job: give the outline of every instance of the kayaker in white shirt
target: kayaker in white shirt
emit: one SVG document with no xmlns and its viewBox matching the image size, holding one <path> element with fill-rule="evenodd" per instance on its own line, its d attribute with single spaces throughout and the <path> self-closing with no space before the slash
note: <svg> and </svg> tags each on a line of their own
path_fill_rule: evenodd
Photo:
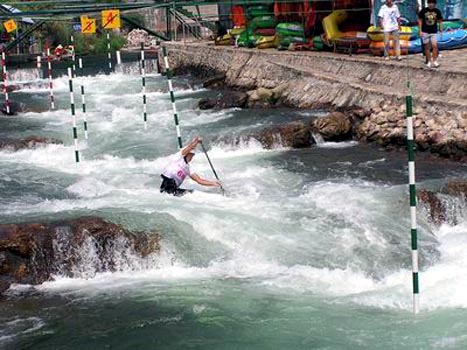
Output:
<svg viewBox="0 0 467 350">
<path fill-rule="evenodd" d="M 198 174 L 191 172 L 189 164 L 195 155 L 194 149 L 202 142 L 202 137 L 195 137 L 188 145 L 171 157 L 171 161 L 163 171 L 161 175 L 162 181 L 160 189 L 161 192 L 171 194 L 177 196 L 183 196 L 184 194 L 194 192 L 191 190 L 181 189 L 180 187 L 188 175 L 193 181 L 194 181 L 203 186 L 216 187 L 221 187 L 221 183 L 218 181 L 212 181 L 201 178 Z"/>
</svg>

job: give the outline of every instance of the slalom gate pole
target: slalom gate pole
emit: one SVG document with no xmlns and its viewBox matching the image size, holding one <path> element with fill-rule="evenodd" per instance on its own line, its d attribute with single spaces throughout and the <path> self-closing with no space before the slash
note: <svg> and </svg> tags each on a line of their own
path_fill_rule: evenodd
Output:
<svg viewBox="0 0 467 350">
<path fill-rule="evenodd" d="M 156 66 L 157 74 L 160 75 L 161 75 L 161 71 L 160 62 L 159 53 L 158 51 L 156 58 Z"/>
<path fill-rule="evenodd" d="M 72 50 L 72 68 L 73 78 L 76 78 L 76 56 L 74 42 L 74 36 L 72 35 L 71 34 L 70 39 Z"/>
<path fill-rule="evenodd" d="M 2 71 L 3 87 L 3 91 L 5 98 L 5 102 L 6 112 L 8 116 L 10 113 L 10 104 L 8 91 L 7 86 L 8 86 L 7 75 L 6 58 L 6 54 L 4 50 L 2 53 L 1 59 L 2 63 Z"/>
<path fill-rule="evenodd" d="M 108 60 L 109 74 L 111 73 L 112 69 L 112 64 L 111 47 L 110 34 L 107 30 L 106 36 L 107 40 L 107 52 Z"/>
<path fill-rule="evenodd" d="M 122 63 L 121 57 L 121 53 L 120 50 L 117 50 L 116 53 L 117 65 L 121 65 Z"/>
<path fill-rule="evenodd" d="M 143 106 L 143 114 L 144 126 L 144 130 L 147 130 L 147 111 L 146 90 L 146 79 L 145 62 L 145 58 L 144 43 L 141 43 L 141 68 L 142 86 Z"/>
<path fill-rule="evenodd" d="M 81 91 L 82 109 L 83 115 L 84 129 L 84 133 L 85 139 L 88 139 L 88 128 L 86 111 L 85 96 L 85 91 L 83 81 L 82 79 L 81 81 Z M 81 56 L 78 61 L 79 63 L 80 73 L 81 77 L 83 80 L 84 75 L 83 62 Z"/>
<path fill-rule="evenodd" d="M 208 161 L 212 171 L 216 179 L 220 182 L 220 180 L 218 176 L 216 171 L 215 170 L 208 154 L 205 148 L 203 143 L 201 141 L 201 146 L 204 153 Z M 220 188 L 223 195 L 225 195 L 225 191 L 222 185 L 221 184 Z"/>
<path fill-rule="evenodd" d="M 72 118 L 73 128 L 73 135 L 75 150 L 75 160 L 78 164 L 80 160 L 79 154 L 78 141 L 77 129 L 76 124 L 75 105 L 74 103 L 73 82 L 73 78 L 72 69 L 68 68 L 69 85 L 70 97 L 71 114 Z"/>
<path fill-rule="evenodd" d="M 407 136 L 408 165 L 409 173 L 410 210 L 411 224 L 411 238 L 412 260 L 412 273 L 413 295 L 413 311 L 416 315 L 419 311 L 419 279 L 418 260 L 417 215 L 416 181 L 415 178 L 415 148 L 413 124 L 413 110 L 412 97 L 409 93 L 406 97 Z M 410 88 L 410 83 L 408 83 L 408 87 Z"/>
<path fill-rule="evenodd" d="M 40 55 L 38 55 L 36 59 L 37 59 L 36 64 L 37 69 L 39 74 L 39 78 L 42 78 L 42 59 Z"/>
<path fill-rule="evenodd" d="M 175 102 L 175 97 L 173 89 L 172 78 L 173 74 L 171 70 L 170 70 L 168 58 L 167 53 L 167 48 L 163 45 L 163 50 L 164 58 L 166 73 L 168 81 L 170 97 L 172 105 L 177 135 L 179 148 L 181 149 L 183 147 L 182 145 L 182 141 L 179 124 L 179 120 Z"/>
<path fill-rule="evenodd" d="M 53 110 L 55 109 L 55 101 L 53 87 L 52 67 L 52 65 L 50 53 L 50 48 L 47 48 L 47 55 L 48 75 L 49 80 L 50 100 L 50 109 Z"/>
</svg>

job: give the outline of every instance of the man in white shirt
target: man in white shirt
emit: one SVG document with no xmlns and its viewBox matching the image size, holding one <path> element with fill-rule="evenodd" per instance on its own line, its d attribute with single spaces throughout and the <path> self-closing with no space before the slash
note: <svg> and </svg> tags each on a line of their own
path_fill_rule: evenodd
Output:
<svg viewBox="0 0 467 350">
<path fill-rule="evenodd" d="M 384 56 L 385 60 L 389 60 L 390 44 L 390 38 L 392 37 L 395 45 L 395 49 L 396 55 L 398 60 L 401 60 L 400 39 L 399 41 L 400 20 L 401 16 L 399 11 L 397 5 L 393 4 L 393 0 L 386 0 L 386 4 L 381 6 L 380 10 L 378 14 L 380 25 L 383 29 L 384 39 Z"/>
<path fill-rule="evenodd" d="M 201 137 L 196 137 L 184 148 L 173 156 L 170 162 L 163 171 L 161 175 L 162 181 L 160 189 L 161 193 L 166 193 L 178 196 L 182 196 L 187 193 L 191 193 L 193 191 L 179 188 L 187 176 L 199 184 L 205 186 L 216 187 L 220 187 L 221 183 L 218 181 L 210 181 L 202 178 L 195 173 L 191 172 L 189 164 L 195 155 L 194 150 L 202 141 Z"/>
</svg>

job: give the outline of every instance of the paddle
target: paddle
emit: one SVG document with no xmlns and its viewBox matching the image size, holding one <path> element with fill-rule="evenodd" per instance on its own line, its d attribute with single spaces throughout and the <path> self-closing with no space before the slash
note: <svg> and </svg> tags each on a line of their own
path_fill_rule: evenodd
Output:
<svg viewBox="0 0 467 350">
<path fill-rule="evenodd" d="M 216 179 L 220 182 L 220 180 L 216 172 L 205 148 L 203 143 L 201 141 L 201 147 L 209 163 L 213 173 Z M 222 185 L 220 185 L 220 188 L 223 195 L 225 196 L 225 191 Z"/>
</svg>

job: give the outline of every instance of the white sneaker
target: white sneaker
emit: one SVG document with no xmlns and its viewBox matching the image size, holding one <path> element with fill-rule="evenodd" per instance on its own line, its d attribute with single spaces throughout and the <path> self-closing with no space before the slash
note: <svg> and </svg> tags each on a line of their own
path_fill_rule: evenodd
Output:
<svg viewBox="0 0 467 350">
<path fill-rule="evenodd" d="M 432 64 L 433 63 L 429 62 L 427 63 L 426 64 L 427 69 L 428 68 L 432 68 Z"/>
<path fill-rule="evenodd" d="M 389 60 L 389 56 L 385 56 L 384 59 L 384 60 L 388 61 Z"/>
<path fill-rule="evenodd" d="M 438 68 L 440 65 L 436 60 L 431 64 L 436 68 Z"/>
</svg>

